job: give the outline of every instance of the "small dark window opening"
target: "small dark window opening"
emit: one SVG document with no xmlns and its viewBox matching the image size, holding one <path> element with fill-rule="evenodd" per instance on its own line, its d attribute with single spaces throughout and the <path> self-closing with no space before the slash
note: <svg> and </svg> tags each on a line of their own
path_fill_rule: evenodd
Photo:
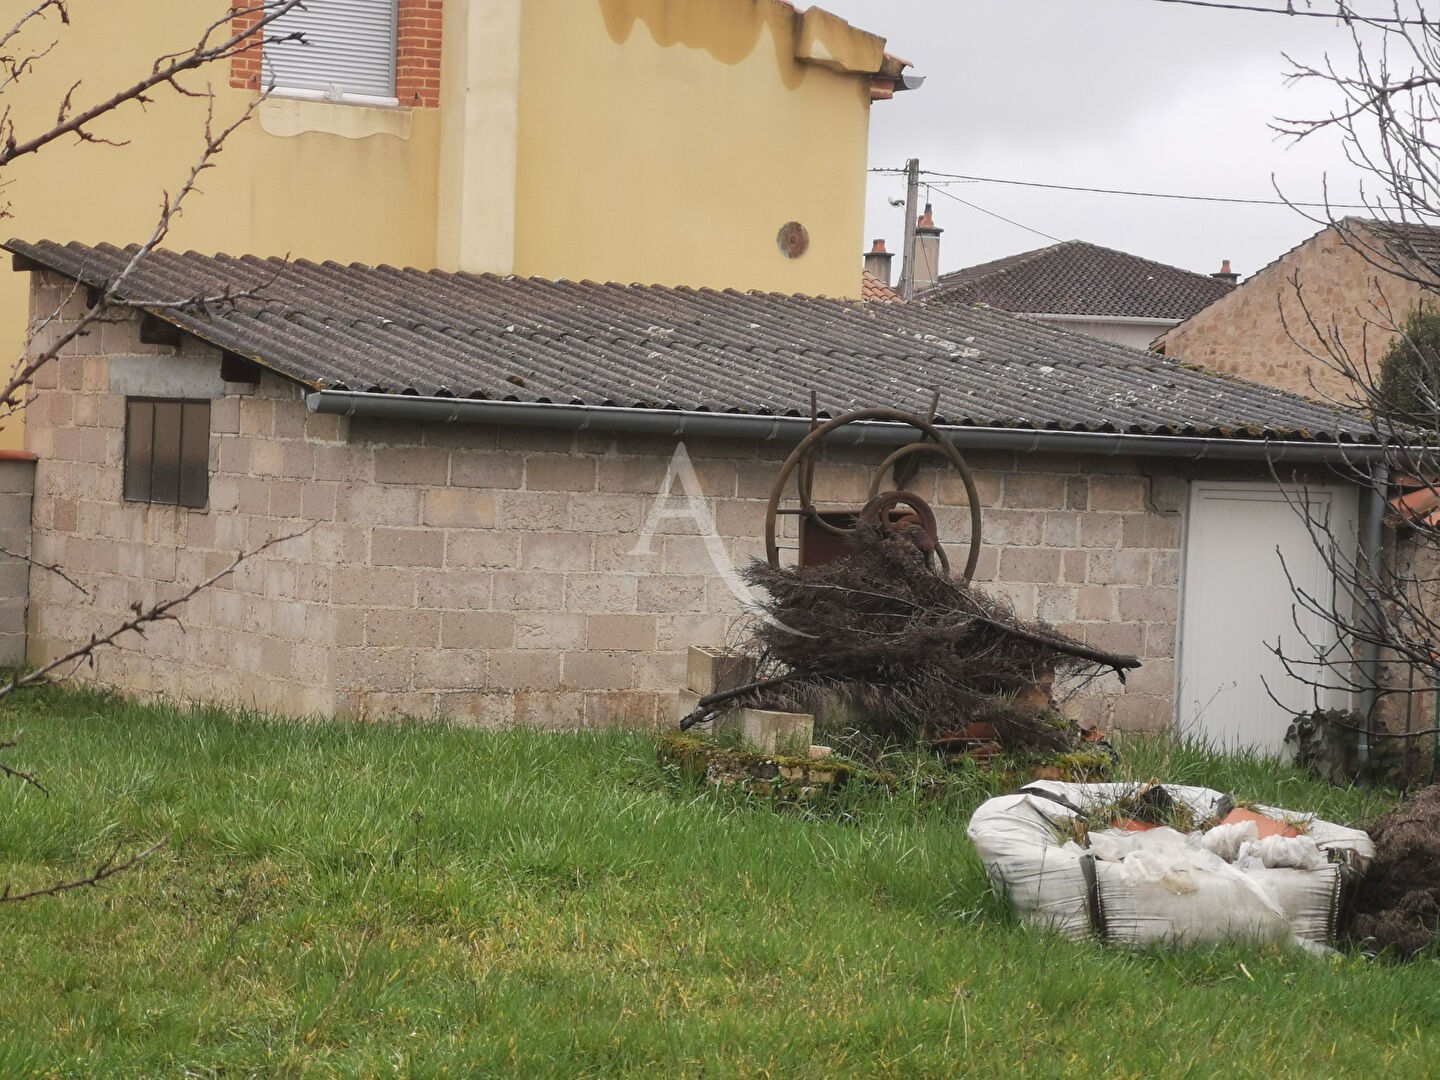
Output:
<svg viewBox="0 0 1440 1080">
<path fill-rule="evenodd" d="M 127 399 L 126 439 L 124 471 L 124 496 L 126 500 L 204 508 L 208 501 L 208 464 L 210 425 L 210 402 L 206 400 L 133 399 Z"/>
<path fill-rule="evenodd" d="M 262 367 L 253 360 L 225 349 L 221 358 L 221 377 L 223 381 L 259 385 Z"/>
<path fill-rule="evenodd" d="M 175 346 L 180 346 L 182 333 L 180 328 L 150 313 L 144 313 L 141 318 L 139 336 L 142 343 Z"/>
</svg>

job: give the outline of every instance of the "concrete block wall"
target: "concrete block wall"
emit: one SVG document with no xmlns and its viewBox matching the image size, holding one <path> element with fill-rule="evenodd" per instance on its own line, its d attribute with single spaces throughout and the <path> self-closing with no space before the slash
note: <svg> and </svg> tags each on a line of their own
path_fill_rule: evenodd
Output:
<svg viewBox="0 0 1440 1080">
<path fill-rule="evenodd" d="M 187 603 L 178 625 L 165 623 L 99 657 L 91 678 L 132 691 L 243 704 L 290 713 L 449 715 L 479 724 L 576 727 L 663 722 L 684 679 L 687 647 L 732 641 L 746 619 L 741 603 L 716 568 L 716 560 L 738 566 L 763 554 L 764 505 L 785 448 L 741 440 L 690 440 L 685 447 L 716 535 L 707 540 L 691 517 L 660 517 L 649 540 L 644 533 L 678 444 L 661 437 L 338 418 L 307 413 L 299 387 L 267 374 L 257 387 L 226 384 L 212 398 L 210 506 L 196 510 L 121 501 L 124 401 L 114 382 L 143 356 L 177 351 L 139 343 L 136 321 L 123 319 L 87 336 L 39 378 L 27 432 L 40 459 L 35 492 L 35 554 L 66 568 L 90 593 L 82 598 L 62 581 L 37 578 L 31 608 L 31 660 L 39 663 L 141 605 L 176 594 L 228 565 L 237 551 L 290 535 Z M 1112 677 L 1093 686 L 1071 709 L 1113 726 L 1159 728 L 1171 722 L 1180 545 L 1188 479 L 1174 464 L 1044 455 L 973 454 L 986 530 L 977 579 L 1005 594 L 1022 618 L 1041 618 L 1093 644 L 1146 659 L 1124 692 Z M 878 453 L 837 447 L 817 471 L 816 496 L 824 504 L 857 507 L 865 498 Z M 928 468 L 914 486 L 934 503 L 956 566 L 963 564 L 968 518 L 958 477 Z M 213 380 L 219 355 L 193 341 L 179 347 L 178 359 Z M 43 306 L 64 305 L 63 282 L 42 279 Z M 794 554 L 794 518 L 786 518 L 782 546 Z M 679 484 L 669 509 L 684 507 Z"/>
<path fill-rule="evenodd" d="M 32 573 L 28 652 L 31 663 L 42 663 L 129 617 L 135 604 L 145 607 L 179 595 L 230 565 L 238 552 L 305 528 L 277 487 L 272 518 L 268 490 L 249 494 L 263 503 L 263 513 L 217 512 L 215 494 L 237 484 L 221 434 L 211 437 L 211 508 L 202 510 L 122 501 L 125 393 L 212 398 L 212 432 L 217 433 L 239 413 L 271 415 L 276 394 L 292 403 L 294 391 L 274 383 L 256 387 L 219 381 L 219 352 L 190 339 L 180 349 L 140 342 L 138 316 L 125 311 L 91 327 L 37 374 L 27 412 L 26 444 L 37 456 L 33 515 L 35 559 L 61 567 L 85 592 L 53 574 Z M 144 695 L 218 701 L 295 714 L 328 711 L 334 702 L 327 681 L 328 587 L 323 546 L 310 535 L 267 550 L 183 606 L 177 620 L 157 623 L 96 654 L 95 666 L 80 668 L 75 675 Z M 85 294 L 60 277 L 35 274 L 30 315 L 41 345 L 72 327 L 84 308 Z M 143 379 L 153 362 L 152 383 Z"/>
<path fill-rule="evenodd" d="M 35 467 L 34 455 L 21 451 L 0 452 L 0 666 L 17 666 L 25 662 L 26 618 L 29 590 L 31 543 L 31 514 Z"/>
</svg>

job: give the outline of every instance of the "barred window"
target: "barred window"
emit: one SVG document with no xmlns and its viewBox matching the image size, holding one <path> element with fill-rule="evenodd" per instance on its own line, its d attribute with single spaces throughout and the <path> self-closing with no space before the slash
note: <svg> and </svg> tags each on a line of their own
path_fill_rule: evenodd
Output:
<svg viewBox="0 0 1440 1080">
<path fill-rule="evenodd" d="M 127 404 L 124 474 L 124 496 L 125 500 L 204 508 L 208 501 L 210 404 L 208 400 L 149 399 L 129 398 Z"/>
</svg>

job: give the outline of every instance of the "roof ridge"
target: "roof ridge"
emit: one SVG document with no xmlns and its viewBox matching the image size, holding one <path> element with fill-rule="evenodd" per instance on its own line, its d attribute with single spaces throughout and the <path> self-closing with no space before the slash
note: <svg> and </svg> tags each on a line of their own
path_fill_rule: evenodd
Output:
<svg viewBox="0 0 1440 1080">
<path fill-rule="evenodd" d="M 982 280 L 990 276 L 1025 264 L 1038 257 L 1053 252 L 1055 249 L 1082 242 L 1074 240 L 1069 240 L 979 263 L 940 275 L 937 288 L 941 288 L 950 282 L 945 279 L 976 271 L 983 271 L 965 279 L 966 282 Z"/>
</svg>

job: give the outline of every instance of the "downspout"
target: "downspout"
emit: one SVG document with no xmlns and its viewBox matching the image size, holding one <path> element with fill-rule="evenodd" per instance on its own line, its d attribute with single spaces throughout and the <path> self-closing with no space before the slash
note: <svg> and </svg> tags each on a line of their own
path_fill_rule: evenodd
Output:
<svg viewBox="0 0 1440 1080">
<path fill-rule="evenodd" d="M 473 423 L 658 434 L 673 437 L 751 438 L 760 441 L 798 442 L 810 429 L 809 417 L 608 406 L 517 402 L 322 389 L 304 396 L 310 412 L 349 416 L 366 416 L 427 422 Z M 961 449 L 1179 458 L 1194 460 L 1341 463 L 1352 466 L 1375 464 L 1389 452 L 1386 447 L 1273 439 L 1241 439 L 1217 436 L 1183 436 L 940 425 L 941 430 Z M 855 423 L 834 432 L 836 441 L 870 445 L 899 445 L 914 440 L 916 431 L 903 425 L 884 423 Z"/>
<path fill-rule="evenodd" d="M 1377 462 L 1372 466 L 1371 482 L 1366 491 L 1361 555 L 1365 563 L 1362 624 L 1368 638 L 1378 638 L 1385 624 L 1378 588 L 1385 570 L 1383 553 L 1386 494 L 1388 486 L 1388 472 L 1385 465 Z M 1363 644 L 1358 662 L 1362 684 L 1359 707 L 1363 722 L 1357 734 L 1357 759 L 1362 769 L 1369 760 L 1374 719 L 1373 714 L 1379 699 L 1381 649 L 1377 641 L 1367 640 Z"/>
</svg>

